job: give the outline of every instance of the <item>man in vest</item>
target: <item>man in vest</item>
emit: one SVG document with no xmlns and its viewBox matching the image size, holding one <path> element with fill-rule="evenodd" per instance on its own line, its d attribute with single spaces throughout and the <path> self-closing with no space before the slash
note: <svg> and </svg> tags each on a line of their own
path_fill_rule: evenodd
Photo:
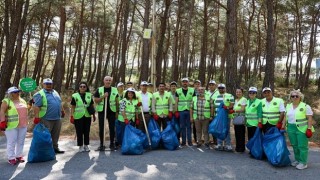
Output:
<svg viewBox="0 0 320 180">
<path fill-rule="evenodd" d="M 105 124 L 104 123 L 106 118 L 108 119 L 109 131 L 110 141 L 109 148 L 112 150 L 116 150 L 116 147 L 114 142 L 115 138 L 115 120 L 116 120 L 119 107 L 118 94 L 117 88 L 113 87 L 111 87 L 112 80 L 113 80 L 111 76 L 107 76 L 105 77 L 104 78 L 104 86 L 98 88 L 94 95 L 94 100 L 97 105 L 96 106 L 96 110 L 98 113 L 99 125 L 99 129 L 100 145 L 97 150 L 102 151 L 104 151 L 106 148 L 104 144 L 104 128 Z M 105 107 L 106 103 L 107 105 L 106 116 L 105 113 Z"/>
<path fill-rule="evenodd" d="M 151 111 L 152 97 L 152 93 L 151 93 L 147 91 L 148 87 L 148 82 L 144 81 L 143 80 L 140 84 L 140 91 L 136 93 L 137 97 L 142 104 L 142 108 L 146 123 L 147 127 L 149 122 L 151 115 Z M 145 131 L 144 123 L 140 123 L 138 127 L 138 129 L 142 130 L 144 133 Z M 142 120 L 143 120 L 141 112 L 139 107 L 138 111 L 139 113 L 139 119 Z"/>
<path fill-rule="evenodd" d="M 197 138 L 199 138 L 195 141 L 197 142 L 197 147 L 200 147 L 202 144 L 202 133 L 204 136 L 204 142 L 206 149 L 209 149 L 209 138 L 208 131 L 209 121 L 210 119 L 213 115 L 213 107 L 212 102 L 209 96 L 205 96 L 205 91 L 204 87 L 199 87 L 198 90 L 198 96 L 194 96 L 192 101 L 190 105 L 190 117 L 191 121 L 195 124 L 196 128 Z"/>
<path fill-rule="evenodd" d="M 190 104 L 193 98 L 194 95 L 195 97 L 195 92 L 193 88 L 188 87 L 189 83 L 189 79 L 188 78 L 184 78 L 180 81 L 182 82 L 182 87 L 178 89 L 177 90 L 176 95 L 177 99 L 178 109 L 175 114 L 176 118 L 180 117 L 180 124 L 182 139 L 182 144 L 180 145 L 185 146 L 186 144 L 186 139 L 187 137 L 188 145 L 192 147 L 191 131 L 190 112 Z"/>
<path fill-rule="evenodd" d="M 219 95 L 214 98 L 213 100 L 215 108 L 215 114 L 219 113 L 218 112 L 218 108 L 223 101 L 224 105 L 224 108 L 229 110 L 228 123 L 230 129 L 230 120 L 232 117 L 234 102 L 235 102 L 234 97 L 232 94 L 226 93 L 226 88 L 225 84 L 218 84 Z M 223 151 L 221 150 L 231 151 L 233 150 L 231 144 L 230 132 L 229 130 L 226 139 L 222 140 L 223 139 L 217 139 L 217 144 L 215 147 L 216 150 Z M 223 142 L 225 143 L 223 147 Z"/>
<path fill-rule="evenodd" d="M 284 116 L 285 109 L 283 100 L 279 98 L 274 97 L 271 88 L 267 87 L 264 87 L 262 91 L 263 95 L 265 98 L 261 100 L 262 106 L 262 122 L 257 123 L 260 129 L 261 127 L 264 133 L 268 130 L 268 129 L 272 127 L 277 126 L 278 129 L 281 129 Z"/>
<path fill-rule="evenodd" d="M 163 131 L 165 129 L 167 125 L 167 121 L 169 121 L 171 120 L 173 115 L 172 110 L 172 97 L 170 93 L 165 91 L 165 83 L 159 83 L 158 88 L 158 92 L 156 92 L 153 94 L 152 103 L 152 107 L 153 117 L 157 122 L 161 131 L 161 129 L 162 128 Z"/>
<path fill-rule="evenodd" d="M 125 92 L 124 91 L 124 84 L 121 82 L 120 82 L 117 84 L 118 96 L 120 102 L 124 97 Z"/>
<path fill-rule="evenodd" d="M 43 80 L 43 89 L 38 92 L 33 96 L 34 102 L 34 113 L 35 117 L 34 119 L 34 123 L 37 124 L 40 122 L 44 124 L 49 130 L 50 131 L 53 144 L 53 147 L 56 154 L 63 153 L 65 152 L 61 150 L 60 150 L 58 146 L 58 142 L 62 124 L 61 120 L 64 116 L 64 111 L 61 103 L 62 103 L 61 99 L 58 93 L 54 90 L 52 85 L 53 81 L 49 78 L 47 78 Z"/>
<path fill-rule="evenodd" d="M 219 94 L 219 92 L 217 88 L 216 88 L 217 86 L 215 81 L 214 80 L 210 80 L 208 86 L 208 91 L 206 91 L 206 96 L 209 96 L 211 101 L 216 98 L 216 96 L 220 95 Z M 212 140 L 213 144 L 217 144 L 217 139 L 213 136 L 212 135 Z M 213 118 L 214 117 L 210 118 L 209 123 L 210 124 L 212 122 Z"/>
<path fill-rule="evenodd" d="M 201 81 L 199 80 L 195 80 L 194 83 L 194 87 L 195 95 L 198 96 L 199 94 L 198 89 L 201 85 Z M 197 138 L 196 127 L 193 121 L 192 125 L 192 129 L 193 133 L 194 141 L 197 142 Z"/>
<path fill-rule="evenodd" d="M 176 101 L 177 99 L 176 94 L 177 86 L 177 82 L 173 81 L 170 84 L 170 89 L 169 93 L 171 93 L 172 99 L 172 107 L 174 111 L 177 111 L 177 101 Z M 179 118 L 176 118 L 175 120 L 177 124 L 180 124 Z M 177 135 L 178 140 L 180 141 L 180 132 L 178 132 Z"/>
</svg>

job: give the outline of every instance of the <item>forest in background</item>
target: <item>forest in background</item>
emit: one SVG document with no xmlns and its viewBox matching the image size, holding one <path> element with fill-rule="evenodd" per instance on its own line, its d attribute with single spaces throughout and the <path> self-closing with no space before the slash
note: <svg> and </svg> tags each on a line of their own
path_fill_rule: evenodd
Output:
<svg viewBox="0 0 320 180">
<path fill-rule="evenodd" d="M 43 78 L 49 77 L 54 79 L 54 88 L 59 92 L 74 87 L 81 81 L 87 81 L 89 85 L 95 88 L 102 85 L 102 78 L 106 75 L 114 76 L 114 82 L 134 80 L 138 83 L 142 80 L 152 81 L 156 84 L 160 82 L 177 81 L 183 77 L 188 77 L 201 80 L 205 85 L 211 79 L 225 83 L 232 93 L 237 86 L 244 85 L 248 86 L 256 85 L 257 81 L 263 81 L 263 86 L 274 88 L 275 78 L 275 62 L 285 60 L 284 77 L 284 86 L 291 85 L 302 90 L 308 88 L 310 81 L 311 65 L 315 58 L 320 56 L 319 40 L 320 12 L 320 4 L 318 0 L 2 0 L 0 4 L 0 98 L 2 99 L 6 91 L 12 84 L 17 86 L 21 78 L 30 77 L 36 80 L 37 84 L 41 83 Z M 154 24 L 154 29 L 152 39 L 143 39 L 144 29 L 152 29 Z M 151 62 L 152 58 L 155 70 L 151 75 Z M 294 79 L 290 82 L 290 73 L 295 73 Z M 320 92 L 320 83 L 319 78 L 316 84 Z"/>
</svg>

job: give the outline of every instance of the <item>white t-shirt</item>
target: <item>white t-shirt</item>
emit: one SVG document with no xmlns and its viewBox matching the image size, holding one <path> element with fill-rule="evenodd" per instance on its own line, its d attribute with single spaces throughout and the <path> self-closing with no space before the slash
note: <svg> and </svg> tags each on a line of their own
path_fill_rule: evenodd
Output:
<svg viewBox="0 0 320 180">
<path fill-rule="evenodd" d="M 281 101 L 279 105 L 279 112 L 285 112 L 285 108 L 283 102 Z M 265 102 L 267 103 L 265 104 L 267 108 L 270 106 L 271 100 L 270 102 L 266 100 Z"/>
<path fill-rule="evenodd" d="M 150 111 L 149 102 L 149 98 L 148 93 L 145 93 L 141 92 L 140 91 L 142 104 L 143 112 L 149 112 Z"/>
<path fill-rule="evenodd" d="M 295 124 L 296 122 L 295 115 L 297 108 L 296 106 L 295 110 L 292 105 L 288 112 L 286 112 L 288 118 L 287 120 L 289 124 Z M 306 105 L 306 115 L 311 115 L 312 117 L 313 113 L 311 107 L 308 105 Z"/>
</svg>

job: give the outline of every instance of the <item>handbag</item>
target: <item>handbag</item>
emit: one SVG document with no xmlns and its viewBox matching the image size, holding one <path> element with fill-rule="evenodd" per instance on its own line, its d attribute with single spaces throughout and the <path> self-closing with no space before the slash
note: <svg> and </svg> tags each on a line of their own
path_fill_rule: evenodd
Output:
<svg viewBox="0 0 320 180">
<path fill-rule="evenodd" d="M 236 116 L 233 120 L 233 125 L 245 125 L 246 123 L 245 116 L 243 115 L 238 115 L 240 116 Z"/>
</svg>

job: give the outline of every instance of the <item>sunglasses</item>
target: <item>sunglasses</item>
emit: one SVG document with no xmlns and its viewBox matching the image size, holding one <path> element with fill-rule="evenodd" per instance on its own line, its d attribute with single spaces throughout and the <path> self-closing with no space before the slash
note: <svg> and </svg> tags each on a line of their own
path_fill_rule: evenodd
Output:
<svg viewBox="0 0 320 180">
<path fill-rule="evenodd" d="M 19 93 L 19 91 L 15 91 L 17 92 L 11 92 L 15 94 L 18 93 Z"/>
<path fill-rule="evenodd" d="M 218 87 L 218 89 L 226 89 L 223 87 Z"/>
<path fill-rule="evenodd" d="M 256 92 L 249 92 L 249 94 L 256 94 Z"/>
<path fill-rule="evenodd" d="M 271 91 L 264 91 L 263 94 L 267 94 L 272 92 Z"/>
<path fill-rule="evenodd" d="M 43 83 L 46 85 L 52 85 L 52 83 Z"/>
<path fill-rule="evenodd" d="M 82 88 L 88 88 L 86 86 L 82 85 L 78 87 Z"/>
<path fill-rule="evenodd" d="M 299 98 L 299 96 L 297 95 L 291 95 L 291 98 Z"/>
</svg>

